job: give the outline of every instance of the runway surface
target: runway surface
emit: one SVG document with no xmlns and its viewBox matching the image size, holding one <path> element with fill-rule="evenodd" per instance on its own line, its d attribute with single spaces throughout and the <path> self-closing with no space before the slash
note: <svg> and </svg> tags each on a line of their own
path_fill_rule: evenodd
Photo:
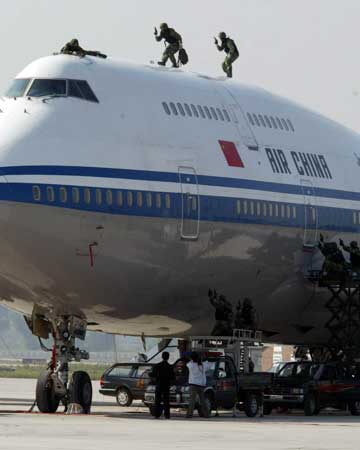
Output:
<svg viewBox="0 0 360 450">
<path fill-rule="evenodd" d="M 129 408 L 118 408 L 112 398 L 105 398 L 98 393 L 98 382 L 94 382 L 94 402 L 93 413 L 88 416 L 66 416 L 61 414 L 49 415 L 21 413 L 15 411 L 27 411 L 32 404 L 36 380 L 0 379 L 0 450 L 36 449 L 69 450 L 75 449 L 92 450 L 121 448 L 134 450 L 147 449 L 168 450 L 172 448 L 200 450 L 230 450 L 234 449 L 255 450 L 271 449 L 284 450 L 358 450 L 360 439 L 360 418 L 332 412 L 322 414 L 314 418 L 307 418 L 300 414 L 282 415 L 272 415 L 265 418 L 248 419 L 240 412 L 236 418 L 232 418 L 231 413 L 222 413 L 219 418 L 212 418 L 208 420 L 197 418 L 185 420 L 183 412 L 174 412 L 171 421 L 152 419 L 140 402 Z"/>
</svg>

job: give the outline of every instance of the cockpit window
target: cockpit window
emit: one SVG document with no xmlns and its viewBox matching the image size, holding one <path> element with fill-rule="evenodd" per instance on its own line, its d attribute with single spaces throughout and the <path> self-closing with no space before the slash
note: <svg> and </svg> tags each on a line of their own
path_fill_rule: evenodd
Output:
<svg viewBox="0 0 360 450">
<path fill-rule="evenodd" d="M 84 99 L 95 102 L 99 102 L 97 98 L 90 87 L 87 81 L 78 81 L 80 80 L 76 81 L 76 82 L 79 88 L 83 95 Z"/>
<path fill-rule="evenodd" d="M 67 93 L 66 88 L 66 80 L 46 79 L 35 79 L 32 84 L 30 89 L 27 95 L 31 97 L 56 96 L 66 96 Z"/>
<path fill-rule="evenodd" d="M 15 79 L 10 87 L 5 94 L 6 97 L 14 98 L 17 97 L 21 97 L 24 95 L 31 80 L 29 79 Z"/>
</svg>

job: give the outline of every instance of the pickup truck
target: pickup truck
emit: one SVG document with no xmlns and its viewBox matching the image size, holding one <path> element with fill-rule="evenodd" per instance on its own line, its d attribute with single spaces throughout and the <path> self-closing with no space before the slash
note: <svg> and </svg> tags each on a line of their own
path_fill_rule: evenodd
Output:
<svg viewBox="0 0 360 450">
<path fill-rule="evenodd" d="M 360 415 L 360 376 L 357 368 L 334 362 L 328 363 L 317 363 L 309 361 L 303 362 L 288 362 L 278 373 L 273 375 L 272 381 L 268 384 L 264 384 L 263 396 L 264 408 L 264 414 L 270 414 L 273 408 L 277 407 L 294 408 L 300 408 L 304 410 L 305 415 L 309 416 L 318 414 L 322 408 L 331 407 L 343 410 L 348 408 L 352 415 Z"/>
<path fill-rule="evenodd" d="M 226 355 L 209 356 L 207 359 L 212 365 L 211 369 L 207 371 L 207 384 L 205 388 L 205 397 L 208 409 L 210 413 L 219 409 L 232 409 L 236 406 L 239 410 L 244 410 L 248 417 L 253 417 L 258 413 L 261 394 L 265 384 L 267 385 L 271 382 L 272 374 L 252 374 L 248 376 L 239 374 L 236 368 L 234 361 L 231 356 Z M 184 359 L 179 359 L 174 363 L 175 379 L 174 385 L 170 389 L 170 408 L 187 408 L 189 403 L 189 398 L 188 371 L 186 364 L 188 360 Z M 155 385 L 149 384 L 145 393 L 144 403 L 148 406 L 151 414 L 155 416 Z M 198 404 L 197 409 L 200 416 L 201 410 Z"/>
</svg>

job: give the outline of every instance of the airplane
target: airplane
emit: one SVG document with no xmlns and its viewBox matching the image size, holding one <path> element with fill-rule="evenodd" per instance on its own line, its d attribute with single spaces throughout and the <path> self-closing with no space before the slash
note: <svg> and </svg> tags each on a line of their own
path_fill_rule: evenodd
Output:
<svg viewBox="0 0 360 450">
<path fill-rule="evenodd" d="M 68 362 L 89 357 L 75 346 L 75 338 L 85 339 L 86 330 L 141 336 L 182 337 L 208 335 L 215 322 L 215 312 L 208 299 L 208 288 L 214 288 L 235 304 L 246 297 L 251 299 L 257 314 L 259 327 L 271 342 L 290 344 L 326 345 L 330 334 L 324 325 L 330 315 L 325 306 L 329 293 L 310 282 L 306 275 L 308 268 L 321 268 L 323 257 L 316 247 L 321 233 L 329 240 L 356 240 L 360 229 L 360 191 L 357 182 L 360 172 L 360 139 L 356 133 L 300 105 L 259 88 L 227 79 L 149 65 L 139 65 L 89 56 L 55 55 L 36 60 L 19 73 L 0 102 L 0 164 L 1 198 L 0 219 L 1 235 L 0 282 L 1 302 L 24 315 L 32 333 L 42 339 L 53 335 L 54 343 L 49 370 L 38 379 L 37 400 L 41 412 L 54 412 L 69 393 L 89 412 L 91 401 L 91 384 L 86 372 L 78 372 L 68 384 Z"/>
</svg>

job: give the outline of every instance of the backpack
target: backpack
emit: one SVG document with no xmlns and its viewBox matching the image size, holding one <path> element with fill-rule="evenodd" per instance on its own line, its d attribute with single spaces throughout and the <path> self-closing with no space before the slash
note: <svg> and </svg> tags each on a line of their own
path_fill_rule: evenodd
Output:
<svg viewBox="0 0 360 450">
<path fill-rule="evenodd" d="M 187 64 L 189 60 L 188 55 L 185 49 L 183 48 L 182 47 L 179 51 L 179 55 L 178 57 L 181 64 L 181 65 L 185 65 Z"/>
</svg>

